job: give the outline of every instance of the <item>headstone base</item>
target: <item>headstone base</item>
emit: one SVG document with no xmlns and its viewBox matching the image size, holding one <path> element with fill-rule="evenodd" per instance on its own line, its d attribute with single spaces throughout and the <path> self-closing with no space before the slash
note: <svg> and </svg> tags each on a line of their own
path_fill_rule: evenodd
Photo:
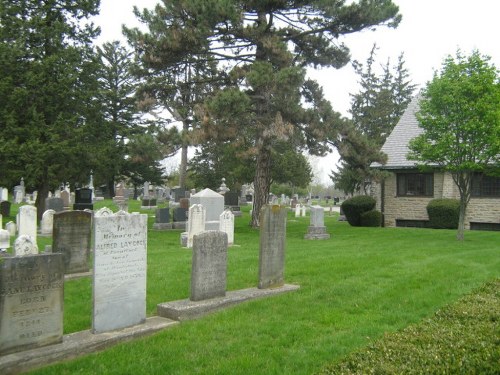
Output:
<svg viewBox="0 0 500 375">
<path fill-rule="evenodd" d="M 172 228 L 172 223 L 154 223 L 153 225 L 153 229 L 156 230 L 171 230 Z"/>
<path fill-rule="evenodd" d="M 309 226 L 308 228 L 308 232 L 304 237 L 304 239 L 313 240 L 317 240 L 328 239 L 330 238 L 330 234 L 326 233 L 326 227 L 315 227 Z"/>
<path fill-rule="evenodd" d="M 184 300 L 174 301 L 162 303 L 157 305 L 157 312 L 158 316 L 180 321 L 192 320 L 203 316 L 212 312 L 220 310 L 230 306 L 250 300 L 266 297 L 297 290 L 301 287 L 299 285 L 286 284 L 278 288 L 266 289 L 251 288 L 247 289 L 226 292 L 226 296 L 216 298 L 198 301 L 192 301 L 188 299 Z"/>
<path fill-rule="evenodd" d="M 186 222 L 173 222 L 173 229 L 178 229 L 185 230 L 186 228 Z"/>
</svg>

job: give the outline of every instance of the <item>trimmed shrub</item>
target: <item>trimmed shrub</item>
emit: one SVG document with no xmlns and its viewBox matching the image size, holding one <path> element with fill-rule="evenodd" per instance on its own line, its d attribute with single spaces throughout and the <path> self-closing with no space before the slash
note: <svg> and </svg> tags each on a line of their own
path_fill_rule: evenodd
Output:
<svg viewBox="0 0 500 375">
<path fill-rule="evenodd" d="M 375 208 L 376 202 L 374 198 L 370 196 L 362 195 L 353 197 L 344 201 L 341 206 L 346 218 L 350 225 L 355 226 L 361 226 L 361 214 L 365 212 L 373 210 Z"/>
<path fill-rule="evenodd" d="M 381 226 L 382 218 L 382 214 L 380 211 L 376 210 L 371 210 L 366 212 L 365 212 L 360 215 L 360 223 L 362 227 L 379 227 Z"/>
<path fill-rule="evenodd" d="M 446 229 L 457 229 L 458 227 L 460 206 L 460 201 L 456 199 L 450 199 L 444 198 L 442 199 L 435 199 L 431 200 L 427 206 L 427 211 L 429 218 L 429 228 Z"/>
</svg>

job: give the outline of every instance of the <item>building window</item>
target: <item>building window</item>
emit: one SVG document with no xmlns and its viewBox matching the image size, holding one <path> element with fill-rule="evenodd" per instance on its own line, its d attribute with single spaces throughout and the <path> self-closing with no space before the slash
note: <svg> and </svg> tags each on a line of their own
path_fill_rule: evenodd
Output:
<svg viewBox="0 0 500 375">
<path fill-rule="evenodd" d="M 434 193 L 433 190 L 434 185 L 433 178 L 433 173 L 397 173 L 397 196 L 421 196 L 432 197 Z"/>
<path fill-rule="evenodd" d="M 489 176 L 482 174 L 474 174 L 472 181 L 472 196 L 477 197 L 500 197 L 500 177 Z"/>
</svg>

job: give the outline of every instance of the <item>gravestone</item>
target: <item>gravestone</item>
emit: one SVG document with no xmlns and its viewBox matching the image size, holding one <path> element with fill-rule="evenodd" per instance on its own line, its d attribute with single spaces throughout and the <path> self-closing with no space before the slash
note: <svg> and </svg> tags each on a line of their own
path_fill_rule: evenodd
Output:
<svg viewBox="0 0 500 375">
<path fill-rule="evenodd" d="M 146 322 L 146 287 L 147 265 L 147 214 L 131 214 L 121 211 L 113 216 L 94 217 L 94 265 L 92 333 L 99 333 L 119 329 Z"/>
<path fill-rule="evenodd" d="M 227 259 L 227 237 L 226 233 L 218 231 L 205 231 L 194 236 L 191 281 L 191 286 L 190 301 L 198 301 L 220 297 L 224 297 L 226 293 Z"/>
<path fill-rule="evenodd" d="M 14 245 L 14 255 L 17 256 L 38 255 L 38 249 L 36 241 L 32 237 L 28 235 L 21 235 L 16 238 Z"/>
<path fill-rule="evenodd" d="M 188 211 L 185 209 L 180 207 L 176 207 L 173 211 L 173 228 L 176 229 L 184 229 L 186 228 L 187 214 Z"/>
<path fill-rule="evenodd" d="M 299 203 L 297 203 L 295 207 L 295 217 L 300 217 L 301 209 L 301 204 Z"/>
<path fill-rule="evenodd" d="M 149 182 L 145 182 L 143 186 L 143 198 L 149 198 L 150 196 L 150 184 Z"/>
<path fill-rule="evenodd" d="M 56 211 L 52 209 L 48 209 L 43 213 L 41 223 L 41 234 L 47 236 L 52 235 L 53 231 L 53 218 Z"/>
<path fill-rule="evenodd" d="M 3 188 L 0 188 L 0 201 L 8 201 L 8 190 L 9 189 L 1 187 Z"/>
<path fill-rule="evenodd" d="M 189 216 L 187 224 L 187 234 L 188 232 L 187 247 L 189 248 L 193 248 L 193 236 L 205 230 L 205 225 L 206 211 L 204 207 L 200 204 L 195 204 L 190 207 L 189 212 Z"/>
<path fill-rule="evenodd" d="M 331 236 L 326 232 L 326 228 L 324 224 L 324 211 L 323 207 L 319 206 L 311 206 L 310 211 L 310 225 L 308 228 L 308 233 L 303 238 L 312 240 L 317 239 L 327 239 Z"/>
<path fill-rule="evenodd" d="M 190 199 L 188 198 L 181 198 L 179 201 L 179 207 L 184 208 L 188 210 L 190 206 Z"/>
<path fill-rule="evenodd" d="M 192 195 L 190 199 L 191 204 L 202 204 L 206 211 L 205 230 L 219 230 L 219 218 L 224 210 L 224 197 L 220 194 L 210 189 L 204 189 L 196 194 Z"/>
<path fill-rule="evenodd" d="M 5 228 L 9 233 L 11 237 L 15 237 L 16 236 L 17 228 L 16 223 L 10 221 L 6 223 Z"/>
<path fill-rule="evenodd" d="M 301 216 L 304 217 L 306 216 L 306 213 L 307 207 L 304 203 L 302 206 L 301 204 Z"/>
<path fill-rule="evenodd" d="M 153 225 L 153 229 L 159 230 L 172 229 L 172 223 L 170 223 L 170 209 L 168 208 L 161 208 L 156 210 L 155 217 L 155 222 Z"/>
<path fill-rule="evenodd" d="M 220 215 L 219 222 L 220 222 L 220 226 L 219 230 L 227 234 L 228 240 L 228 246 L 233 245 L 234 243 L 234 217 L 235 217 L 231 210 L 227 209 Z"/>
<path fill-rule="evenodd" d="M 0 229 L 0 251 L 6 251 L 9 247 L 10 249 L 10 234 L 8 230 L 4 229 Z"/>
<path fill-rule="evenodd" d="M 62 342 L 63 334 L 63 297 L 64 279 L 62 258 L 61 254 L 42 254 L 32 256 L 4 258 L 0 266 L 0 355 L 31 349 Z"/>
<path fill-rule="evenodd" d="M 86 209 L 93 210 L 92 189 L 88 188 L 82 188 L 80 189 L 76 189 L 75 194 L 75 202 L 73 206 L 73 210 L 84 210 Z"/>
<path fill-rule="evenodd" d="M 279 287 L 284 285 L 284 267 L 285 255 L 286 233 L 286 225 L 287 211 L 286 207 L 275 205 L 266 205 L 261 209 L 260 216 L 260 240 L 259 263 L 259 289 Z"/>
<path fill-rule="evenodd" d="M 36 207 L 29 205 L 24 205 L 19 207 L 17 218 L 17 225 L 18 235 L 27 235 L 31 236 L 36 243 L 37 235 L 37 211 Z"/>
<path fill-rule="evenodd" d="M 141 204 L 141 209 L 152 209 L 157 208 L 157 202 L 156 198 L 146 197 L 142 199 Z"/>
<path fill-rule="evenodd" d="M 181 197 L 182 198 L 185 198 L 186 190 L 186 189 L 181 188 L 177 188 L 172 190 L 173 191 L 174 199 L 175 202 L 180 202 Z"/>
<path fill-rule="evenodd" d="M 65 274 L 89 272 L 89 259 L 91 239 L 91 226 L 92 214 L 84 211 L 64 211 L 66 212 L 55 213 L 53 219 L 53 238 L 52 251 L 55 253 L 63 253 Z"/>
<path fill-rule="evenodd" d="M 51 209 L 55 211 L 56 212 L 62 212 L 64 209 L 64 203 L 62 199 L 60 198 L 52 197 L 54 198 L 46 198 L 45 203 L 45 209 L 47 210 Z"/>
<path fill-rule="evenodd" d="M 0 214 L 5 217 L 10 216 L 10 214 L 11 202 L 10 202 L 6 200 L 0 202 Z"/>
<path fill-rule="evenodd" d="M 230 207 L 239 205 L 239 194 L 240 193 L 236 192 L 229 191 L 224 194 L 224 202 L 225 206 L 229 206 Z"/>
<path fill-rule="evenodd" d="M 126 211 L 128 210 L 128 204 L 127 199 L 129 199 L 125 197 L 125 190 L 123 182 L 116 185 L 115 194 L 114 198 L 113 196 L 113 201 L 119 208 L 119 210 Z"/>
<path fill-rule="evenodd" d="M 69 210 L 70 206 L 70 192 L 69 192 L 66 190 L 62 190 L 60 193 L 60 198 L 62 199 L 63 203 L 63 209 L 65 210 Z"/>
</svg>

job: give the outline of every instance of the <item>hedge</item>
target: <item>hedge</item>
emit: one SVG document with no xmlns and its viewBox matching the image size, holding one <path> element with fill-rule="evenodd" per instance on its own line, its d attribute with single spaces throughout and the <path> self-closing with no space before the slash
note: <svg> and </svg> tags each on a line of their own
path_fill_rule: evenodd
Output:
<svg viewBox="0 0 500 375">
<path fill-rule="evenodd" d="M 372 210 L 375 208 L 376 202 L 374 198 L 369 196 L 364 195 L 360 195 L 348 199 L 343 202 L 341 206 L 346 218 L 350 225 L 355 226 L 361 226 L 361 214 Z"/>
<path fill-rule="evenodd" d="M 380 211 L 376 210 L 372 210 L 365 212 L 360 215 L 360 223 L 362 227 L 380 227 L 382 222 L 382 215 Z"/>
<path fill-rule="evenodd" d="M 460 206 L 460 201 L 456 199 L 443 198 L 441 199 L 435 199 L 431 200 L 427 206 L 427 211 L 429 218 L 429 228 L 446 229 L 457 229 L 458 227 Z"/>
</svg>

